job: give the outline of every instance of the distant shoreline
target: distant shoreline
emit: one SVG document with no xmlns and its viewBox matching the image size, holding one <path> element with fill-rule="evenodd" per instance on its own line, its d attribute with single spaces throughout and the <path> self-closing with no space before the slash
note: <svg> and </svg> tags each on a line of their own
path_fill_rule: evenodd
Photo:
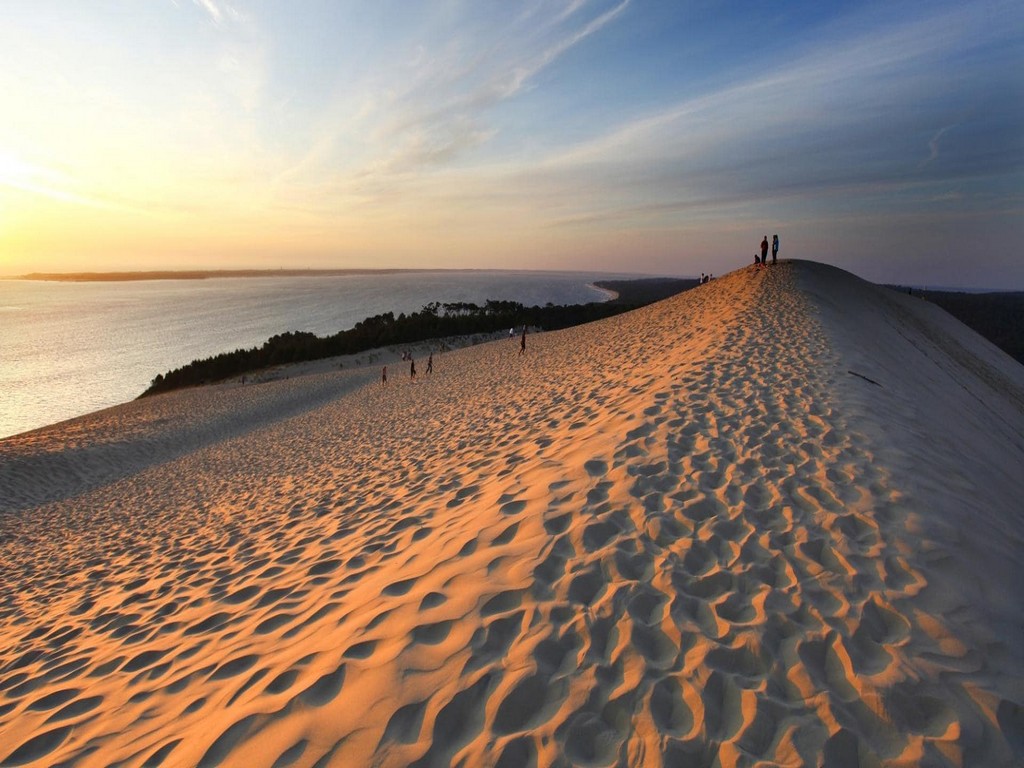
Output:
<svg viewBox="0 0 1024 768">
<path fill-rule="evenodd" d="M 605 295 L 607 301 L 613 301 L 619 298 L 620 294 L 616 291 L 601 285 L 601 281 L 596 282 L 586 283 L 587 287 L 599 292 Z"/>
<path fill-rule="evenodd" d="M 1 278 L 7 280 L 20 280 L 66 282 L 115 282 L 169 280 L 199 280 L 221 278 L 300 277 L 306 276 L 313 277 L 379 274 L 398 274 L 440 272 L 444 271 L 457 272 L 488 272 L 501 270 L 463 269 L 398 268 L 369 269 L 364 268 L 348 269 L 252 269 L 230 270 L 173 270 L 49 273 L 39 272 Z"/>
<path fill-rule="evenodd" d="M 398 345 L 406 346 L 444 338 L 492 333 L 518 327 L 545 330 L 556 330 L 608 317 L 655 302 L 696 287 L 700 281 L 675 278 L 647 278 L 636 280 L 601 280 L 586 284 L 601 294 L 604 300 L 582 304 L 534 306 L 528 307 L 516 302 L 488 300 L 484 306 L 468 303 L 441 304 L 434 302 L 411 314 L 388 312 L 365 318 L 350 329 L 321 337 L 309 332 L 287 331 L 271 337 L 260 347 L 242 348 L 200 359 L 156 376 L 140 398 L 183 388 L 213 383 L 286 364 L 310 362 L 330 358 L 360 354 Z"/>
</svg>

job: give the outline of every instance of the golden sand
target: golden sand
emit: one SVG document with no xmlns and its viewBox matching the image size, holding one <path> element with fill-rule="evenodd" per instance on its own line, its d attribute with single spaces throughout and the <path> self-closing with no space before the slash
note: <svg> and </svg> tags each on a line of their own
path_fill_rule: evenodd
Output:
<svg viewBox="0 0 1024 768">
<path fill-rule="evenodd" d="M 435 355 L 435 373 L 412 382 L 399 367 L 381 387 L 377 367 L 172 393 L 0 441 L 0 655 L 0 766 L 213 766 L 1014 765 L 1024 760 L 1024 369 L 930 304 L 886 291 L 825 265 L 785 261 L 767 270 L 743 269 L 644 310 L 560 332 L 531 335 L 521 357 L 518 338 Z"/>
</svg>

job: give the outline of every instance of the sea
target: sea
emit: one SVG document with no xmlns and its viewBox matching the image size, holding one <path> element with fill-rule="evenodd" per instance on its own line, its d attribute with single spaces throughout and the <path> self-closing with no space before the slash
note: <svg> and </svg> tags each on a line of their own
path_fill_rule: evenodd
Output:
<svg viewBox="0 0 1024 768">
<path fill-rule="evenodd" d="M 271 336 L 288 331 L 306 331 L 325 336 L 353 327 L 361 319 L 389 311 L 411 313 L 434 301 L 484 303 L 487 299 L 519 301 L 525 305 L 574 304 L 605 300 L 608 295 L 591 285 L 595 280 L 637 277 L 608 273 L 492 271 L 441 271 L 433 272 L 384 272 L 336 275 L 224 277 L 107 282 L 66 282 L 0 279 L 0 439 L 132 400 L 147 388 L 155 376 L 199 359 L 241 348 L 259 346 Z"/>
</svg>

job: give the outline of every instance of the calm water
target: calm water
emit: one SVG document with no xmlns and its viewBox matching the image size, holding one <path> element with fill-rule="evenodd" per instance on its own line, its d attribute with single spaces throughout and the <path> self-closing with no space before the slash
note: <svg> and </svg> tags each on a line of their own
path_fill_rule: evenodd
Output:
<svg viewBox="0 0 1024 768">
<path fill-rule="evenodd" d="M 155 376 L 199 358 L 261 344 L 272 335 L 293 330 L 325 335 L 350 328 L 362 318 L 388 311 L 412 313 L 431 301 L 482 303 L 488 299 L 514 300 L 529 305 L 585 303 L 603 298 L 603 294 L 587 286 L 589 281 L 620 276 L 605 274 L 503 272 L 434 272 L 335 276 L 235 278 L 99 283 L 0 281 L 0 439 L 137 398 Z"/>
</svg>

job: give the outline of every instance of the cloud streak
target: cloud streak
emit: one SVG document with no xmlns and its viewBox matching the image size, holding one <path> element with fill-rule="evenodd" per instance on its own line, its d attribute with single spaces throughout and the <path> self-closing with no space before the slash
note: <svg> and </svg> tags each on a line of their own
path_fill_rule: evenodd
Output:
<svg viewBox="0 0 1024 768">
<path fill-rule="evenodd" d="M 230 21 L 236 22 L 241 20 L 245 17 L 236 7 L 229 3 L 221 0 L 193 0 L 194 5 L 206 13 L 215 26 L 221 26 Z"/>
<path fill-rule="evenodd" d="M 8 174 L 7 189 L 83 206 L 121 200 L 207 232 L 229 218 L 259 240 L 279 221 L 322 238 L 306 248 L 341 253 L 350 241 L 364 244 L 363 259 L 387 254 L 402 232 L 436 244 L 477 242 L 488 253 L 529 232 L 555 261 L 619 241 L 633 264 L 631 233 L 670 249 L 673 232 L 701 233 L 708 244 L 730 222 L 759 218 L 822 231 L 835 221 L 900 213 L 907 218 L 1019 211 L 1024 159 L 1023 11 L 1019 3 L 997 0 L 832 4 L 802 2 L 772 8 L 621 0 L 537 0 L 529 3 L 403 2 L 293 4 L 275 0 L 240 7 L 232 0 L 174 0 L 107 14 L 67 1 L 61 26 L 26 0 L 0 34 L 5 60 L 0 86 L 7 96 L 0 148 L 67 170 L 67 178 Z"/>
<path fill-rule="evenodd" d="M 524 29 L 510 31 L 497 25 L 486 30 L 485 36 L 470 43 L 462 39 L 431 56 L 424 55 L 418 62 L 408 88 L 398 88 L 395 96 L 383 105 L 387 110 L 381 123 L 378 144 L 380 155 L 370 162 L 364 172 L 398 174 L 412 171 L 419 167 L 449 163 L 487 142 L 501 129 L 487 118 L 489 111 L 521 94 L 531 81 L 561 57 L 618 18 L 630 4 L 630 0 L 624 1 L 569 30 L 560 30 L 562 23 L 580 14 L 584 3 L 574 3 L 546 23 L 533 22 Z M 398 72 L 395 79 L 401 80 L 405 74 Z"/>
<path fill-rule="evenodd" d="M 768 73 L 621 123 L 606 133 L 556 151 L 523 174 L 541 180 L 566 198 L 589 189 L 589 199 L 603 199 L 606 207 L 618 199 L 651 196 L 680 201 L 673 206 L 681 210 L 733 200 L 771 199 L 782 190 L 818 195 L 822 189 L 894 189 L 928 180 L 920 174 L 938 159 L 940 142 L 955 124 L 934 124 L 964 110 L 968 95 L 950 103 L 946 76 L 939 64 L 947 57 L 971 50 L 982 35 L 975 15 L 955 13 L 879 34 L 877 30 L 841 41 L 831 40 L 797 60 Z M 981 147 L 958 146 L 957 174 L 999 173 L 1010 167 L 1018 147 L 1010 144 L 1001 156 Z M 918 149 L 922 132 L 928 134 L 928 156 L 922 163 Z M 961 72 L 962 79 L 982 78 L 982 73 Z M 626 205 L 622 211 L 651 209 Z M 605 193 L 594 195 L 595 185 Z M 956 28 L 956 36 L 943 31 Z"/>
</svg>

